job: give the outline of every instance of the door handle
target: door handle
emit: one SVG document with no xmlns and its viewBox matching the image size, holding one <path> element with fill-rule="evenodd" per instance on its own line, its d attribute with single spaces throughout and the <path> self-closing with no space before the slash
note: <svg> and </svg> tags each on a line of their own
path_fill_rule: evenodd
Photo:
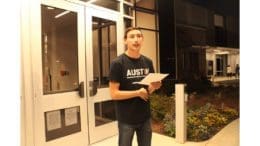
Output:
<svg viewBox="0 0 260 146">
<path fill-rule="evenodd" d="M 84 96 L 84 82 L 80 82 L 79 87 L 79 94 L 81 98 L 84 98 L 85 94 Z"/>
<path fill-rule="evenodd" d="M 90 93 L 89 91 L 90 96 L 93 96 L 97 94 L 97 83 L 94 81 L 89 81 L 89 85 L 90 91 L 89 89 Z"/>
</svg>

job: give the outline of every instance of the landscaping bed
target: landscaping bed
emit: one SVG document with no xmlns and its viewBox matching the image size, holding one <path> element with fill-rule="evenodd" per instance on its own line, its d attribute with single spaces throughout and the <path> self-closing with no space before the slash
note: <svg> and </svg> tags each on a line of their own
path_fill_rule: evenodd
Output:
<svg viewBox="0 0 260 146">
<path fill-rule="evenodd" d="M 188 97 L 187 108 L 187 141 L 203 141 L 208 139 L 215 135 L 219 131 L 225 126 L 235 119 L 239 117 L 239 86 L 231 86 L 229 87 L 222 86 L 210 88 L 205 92 L 200 93 L 194 92 L 190 93 Z M 175 137 L 175 96 L 168 96 L 161 93 L 157 93 L 152 95 L 150 99 L 151 103 L 152 117 L 152 127 L 153 131 L 162 134 L 173 137 Z"/>
</svg>

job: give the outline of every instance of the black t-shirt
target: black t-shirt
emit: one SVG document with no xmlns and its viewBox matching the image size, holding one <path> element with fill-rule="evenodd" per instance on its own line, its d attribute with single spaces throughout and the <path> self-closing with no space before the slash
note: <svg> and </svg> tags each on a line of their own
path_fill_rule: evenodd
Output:
<svg viewBox="0 0 260 146">
<path fill-rule="evenodd" d="M 127 54 L 123 54 L 119 56 L 111 63 L 110 70 L 110 81 L 121 83 L 120 84 L 119 90 L 137 90 L 139 89 L 143 86 L 138 84 L 133 84 L 133 82 L 136 82 L 141 80 L 147 75 L 154 72 L 153 63 L 152 65 L 152 60 L 142 55 L 137 59 L 131 58 L 126 55 Z M 117 114 L 118 121 L 129 124 L 135 124 L 146 121 L 146 120 L 150 118 L 150 103 L 149 101 L 145 101 L 139 97 L 134 98 L 115 101 L 116 102 Z"/>
</svg>

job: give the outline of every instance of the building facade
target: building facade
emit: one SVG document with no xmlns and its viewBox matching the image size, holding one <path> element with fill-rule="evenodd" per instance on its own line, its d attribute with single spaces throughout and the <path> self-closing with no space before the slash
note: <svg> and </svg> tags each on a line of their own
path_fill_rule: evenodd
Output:
<svg viewBox="0 0 260 146">
<path fill-rule="evenodd" d="M 157 20 L 156 1 L 148 0 L 139 1 L 129 0 L 22 0 L 21 7 L 21 146 L 73 146 L 71 145 L 83 146 L 90 145 L 97 142 L 117 134 L 117 121 L 116 121 L 114 104 L 111 99 L 108 87 L 108 78 L 110 62 L 118 55 L 122 54 L 125 50 L 123 37 L 125 28 L 131 26 L 137 26 L 141 28 L 145 38 L 144 49 L 141 51 L 153 60 L 155 69 L 159 70 L 158 60 L 159 56 L 158 39 L 159 34 Z"/>
<path fill-rule="evenodd" d="M 235 0 L 229 1 L 214 1 L 192 0 L 179 0 L 169 1 L 163 0 L 158 2 L 159 6 L 159 12 L 160 48 L 160 54 L 161 58 L 160 63 L 162 72 L 168 72 L 172 73 L 172 77 L 178 80 L 183 80 L 191 78 L 209 77 L 216 76 L 226 76 L 226 66 L 230 65 L 233 73 L 235 71 L 235 67 L 239 62 L 239 2 Z M 173 68 L 169 68 L 169 66 L 174 66 Z"/>
<path fill-rule="evenodd" d="M 117 134 L 117 122 L 115 116 L 115 109 L 108 90 L 108 77 L 110 62 L 118 55 L 125 51 L 123 39 L 124 29 L 130 26 L 140 27 L 144 35 L 144 45 L 141 52 L 153 60 L 154 66 L 157 72 L 170 73 L 170 79 L 181 80 L 188 78 L 198 78 L 202 76 L 226 75 L 225 66 L 239 63 L 238 24 L 237 17 L 217 9 L 218 1 L 210 5 L 207 1 L 191 0 L 74 0 L 22 0 L 21 7 L 21 105 L 21 146 L 69 146 L 73 145 L 82 146 L 90 145 L 99 141 Z"/>
</svg>

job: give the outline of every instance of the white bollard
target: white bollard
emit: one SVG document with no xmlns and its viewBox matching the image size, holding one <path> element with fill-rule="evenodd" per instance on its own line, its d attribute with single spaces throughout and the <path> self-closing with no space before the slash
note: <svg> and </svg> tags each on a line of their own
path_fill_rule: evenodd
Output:
<svg viewBox="0 0 260 146">
<path fill-rule="evenodd" d="M 187 94 L 185 94 L 185 84 L 176 84 L 175 87 L 175 109 L 176 115 L 175 119 L 176 127 L 176 142 L 181 143 L 181 144 L 185 143 L 187 136 L 186 118 L 187 114 L 186 110 Z"/>
</svg>

